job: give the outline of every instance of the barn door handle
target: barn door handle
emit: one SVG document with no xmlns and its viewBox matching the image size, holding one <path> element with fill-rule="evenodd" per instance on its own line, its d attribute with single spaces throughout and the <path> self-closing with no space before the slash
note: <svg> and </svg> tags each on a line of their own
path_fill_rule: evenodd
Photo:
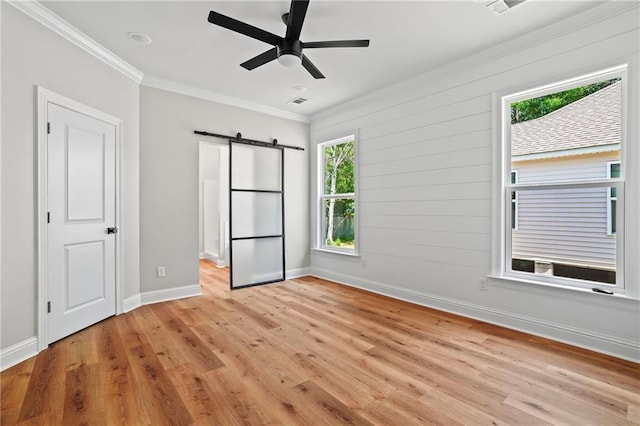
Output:
<svg viewBox="0 0 640 426">
<path fill-rule="evenodd" d="M 107 230 L 107 234 L 116 234 L 118 231 L 117 227 L 108 227 Z"/>
</svg>

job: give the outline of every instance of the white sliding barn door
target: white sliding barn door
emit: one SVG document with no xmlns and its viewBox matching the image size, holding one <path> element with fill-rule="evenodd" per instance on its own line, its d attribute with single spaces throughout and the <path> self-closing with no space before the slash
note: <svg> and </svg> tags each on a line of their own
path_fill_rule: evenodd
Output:
<svg viewBox="0 0 640 426">
<path fill-rule="evenodd" d="M 88 116 L 48 102 L 49 130 L 47 152 L 48 205 L 47 244 L 47 291 L 49 311 L 47 321 L 47 343 L 51 343 L 115 314 L 116 310 L 116 231 L 115 227 L 116 175 L 116 139 L 115 126 Z"/>
</svg>

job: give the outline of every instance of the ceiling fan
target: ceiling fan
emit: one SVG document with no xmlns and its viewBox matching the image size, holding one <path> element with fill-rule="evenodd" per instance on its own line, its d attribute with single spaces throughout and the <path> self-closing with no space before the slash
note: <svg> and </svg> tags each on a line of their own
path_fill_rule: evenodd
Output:
<svg viewBox="0 0 640 426">
<path fill-rule="evenodd" d="M 285 36 L 281 37 L 272 33 L 213 11 L 209 13 L 208 22 L 264 42 L 274 47 L 261 54 L 253 57 L 240 65 L 248 70 L 252 70 L 271 61 L 276 60 L 284 66 L 291 67 L 300 63 L 314 78 L 321 79 L 325 77 L 303 52 L 304 49 L 319 48 L 360 47 L 369 47 L 369 40 L 347 40 L 303 42 L 299 39 L 309 2 L 308 0 L 292 0 L 289 12 L 282 15 L 282 19 L 286 26 Z"/>
</svg>

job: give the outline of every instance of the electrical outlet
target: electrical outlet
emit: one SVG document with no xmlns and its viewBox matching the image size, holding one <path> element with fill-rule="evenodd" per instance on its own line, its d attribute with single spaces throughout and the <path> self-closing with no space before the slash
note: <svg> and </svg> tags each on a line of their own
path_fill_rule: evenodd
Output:
<svg viewBox="0 0 640 426">
<path fill-rule="evenodd" d="M 160 277 L 165 277 L 165 266 L 161 266 L 157 267 L 157 276 Z"/>
<path fill-rule="evenodd" d="M 483 291 L 488 291 L 489 289 L 489 282 L 487 278 L 484 278 L 480 280 L 480 290 Z"/>
</svg>

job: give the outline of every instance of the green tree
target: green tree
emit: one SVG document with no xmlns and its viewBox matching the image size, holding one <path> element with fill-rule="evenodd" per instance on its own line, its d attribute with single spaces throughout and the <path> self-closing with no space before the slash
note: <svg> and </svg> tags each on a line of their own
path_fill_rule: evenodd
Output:
<svg viewBox="0 0 640 426">
<path fill-rule="evenodd" d="M 355 189 L 354 162 L 355 154 L 353 142 L 345 142 L 347 143 L 338 144 L 325 147 L 325 172 L 324 193 L 332 195 L 349 193 L 353 193 Z M 334 231 L 334 214 L 337 202 L 340 206 L 339 212 L 345 217 L 353 217 L 354 211 L 354 202 L 351 201 L 330 199 L 328 207 L 327 218 L 326 244 L 333 245 L 334 241 L 333 237 Z"/>
<path fill-rule="evenodd" d="M 543 116 L 604 88 L 620 80 L 619 78 L 599 82 L 592 84 L 536 98 L 528 99 L 511 104 L 511 123 L 514 124 L 542 117 Z"/>
</svg>

